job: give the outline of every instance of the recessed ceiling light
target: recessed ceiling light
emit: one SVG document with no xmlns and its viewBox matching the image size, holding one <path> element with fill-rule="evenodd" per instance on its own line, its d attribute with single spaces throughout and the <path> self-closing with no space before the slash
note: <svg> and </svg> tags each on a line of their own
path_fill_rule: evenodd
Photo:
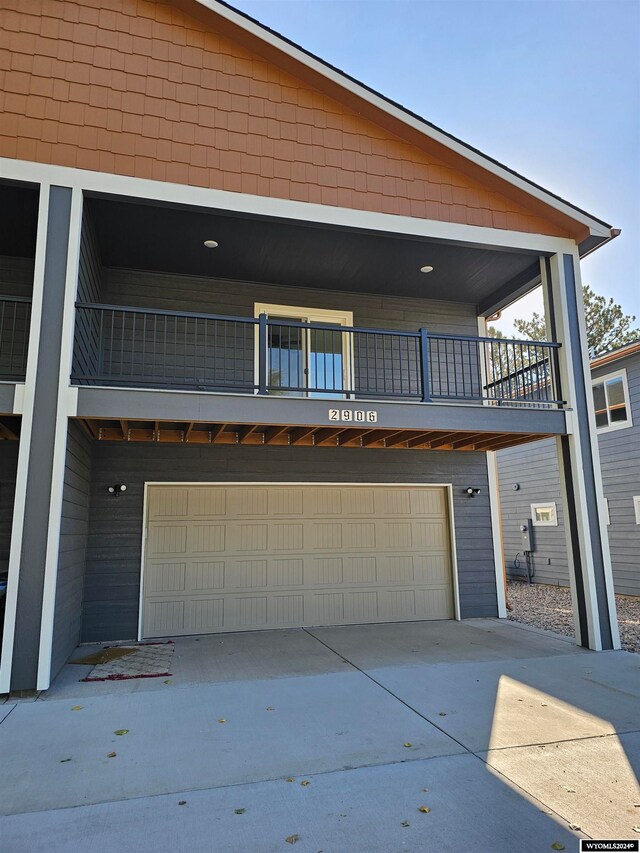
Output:
<svg viewBox="0 0 640 853">
<path fill-rule="evenodd" d="M 204 246 L 211 249 L 216 248 L 217 248 L 219 244 L 214 240 L 205 240 L 204 242 Z"/>
<path fill-rule="evenodd" d="M 433 271 L 434 267 L 430 265 L 426 265 L 422 267 L 421 266 L 420 271 L 423 273 L 429 273 Z"/>
</svg>

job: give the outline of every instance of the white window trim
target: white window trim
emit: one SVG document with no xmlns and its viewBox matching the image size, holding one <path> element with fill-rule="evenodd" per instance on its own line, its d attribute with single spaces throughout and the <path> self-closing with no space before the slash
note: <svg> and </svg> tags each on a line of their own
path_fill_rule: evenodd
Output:
<svg viewBox="0 0 640 853">
<path fill-rule="evenodd" d="M 640 525 L 640 495 L 636 495 L 638 496 L 633 496 L 633 500 L 635 515 L 635 521 L 636 525 Z"/>
<path fill-rule="evenodd" d="M 269 316 L 274 315 L 297 320 L 302 317 L 307 321 L 349 327 L 353 327 L 353 312 L 328 309 L 323 309 L 268 303 L 254 303 L 254 315 L 257 319 L 263 313 Z M 343 381 L 345 389 L 353 388 L 353 335 L 343 335 Z M 258 331 L 256 326 L 255 367 L 255 383 L 258 384 L 259 360 Z M 339 399 L 343 399 L 345 395 L 336 395 Z"/>
<path fill-rule="evenodd" d="M 609 505 L 609 500 L 605 497 L 603 500 L 604 516 L 605 516 L 607 527 L 611 524 L 610 510 Z"/>
<path fill-rule="evenodd" d="M 535 527 L 551 526 L 556 527 L 558 526 L 557 510 L 556 502 L 552 501 L 547 502 L 535 503 L 530 504 L 532 524 Z M 553 519 L 549 521 L 536 520 L 536 509 L 549 509 L 552 508 Z"/>
<path fill-rule="evenodd" d="M 634 426 L 633 425 L 626 369 L 623 369 L 602 375 L 596 378 L 592 378 L 592 388 L 596 385 L 605 383 L 613 379 L 622 379 L 627 413 L 627 421 L 612 424 L 610 423 L 606 426 L 596 426 L 597 434 L 616 431 Z M 607 413 L 609 411 L 607 405 Z"/>
</svg>

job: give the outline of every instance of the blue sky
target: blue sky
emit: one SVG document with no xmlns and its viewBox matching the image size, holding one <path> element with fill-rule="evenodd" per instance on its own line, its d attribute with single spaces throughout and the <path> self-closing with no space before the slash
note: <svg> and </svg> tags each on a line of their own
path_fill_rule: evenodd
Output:
<svg viewBox="0 0 640 853">
<path fill-rule="evenodd" d="M 622 230 L 621 236 L 583 261 L 583 280 L 598 292 L 615 299 L 640 319 L 640 6 L 637 0 L 231 0 L 231 4 L 370 86 L 573 203 Z M 528 313 L 535 302 L 528 300 L 518 314 Z"/>
</svg>

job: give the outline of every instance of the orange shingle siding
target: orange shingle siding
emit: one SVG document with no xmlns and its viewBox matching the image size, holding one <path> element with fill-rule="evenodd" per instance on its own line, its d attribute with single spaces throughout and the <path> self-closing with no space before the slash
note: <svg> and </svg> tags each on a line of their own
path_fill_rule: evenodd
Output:
<svg viewBox="0 0 640 853">
<path fill-rule="evenodd" d="M 31 0 L 3 0 L 0 23 L 0 156 L 246 193 L 511 230 L 566 236 L 567 232 L 517 203 L 398 138 L 233 41 L 167 3 L 148 0 Z"/>
</svg>

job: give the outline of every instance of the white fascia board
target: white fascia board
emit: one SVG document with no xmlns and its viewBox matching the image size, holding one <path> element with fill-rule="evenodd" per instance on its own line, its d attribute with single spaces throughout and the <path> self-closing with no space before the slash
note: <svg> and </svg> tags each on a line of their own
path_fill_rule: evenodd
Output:
<svg viewBox="0 0 640 853">
<path fill-rule="evenodd" d="M 418 132 L 552 208 L 589 228 L 590 233 L 595 236 L 611 237 L 611 229 L 599 221 L 516 174 L 475 150 L 423 120 L 416 117 L 338 71 L 334 69 L 272 32 L 229 7 L 212 0 L 196 0 L 199 4 L 309 68 L 330 81 L 362 99 Z"/>
<path fill-rule="evenodd" d="M 576 249 L 575 241 L 565 238 L 389 214 L 199 187 L 164 182 L 0 157 L 0 178 L 37 183 L 50 183 L 90 192 L 124 196 L 134 200 L 155 201 L 293 220 L 335 226 L 393 233 L 478 246 L 529 252 L 539 254 L 573 253 Z"/>
</svg>

